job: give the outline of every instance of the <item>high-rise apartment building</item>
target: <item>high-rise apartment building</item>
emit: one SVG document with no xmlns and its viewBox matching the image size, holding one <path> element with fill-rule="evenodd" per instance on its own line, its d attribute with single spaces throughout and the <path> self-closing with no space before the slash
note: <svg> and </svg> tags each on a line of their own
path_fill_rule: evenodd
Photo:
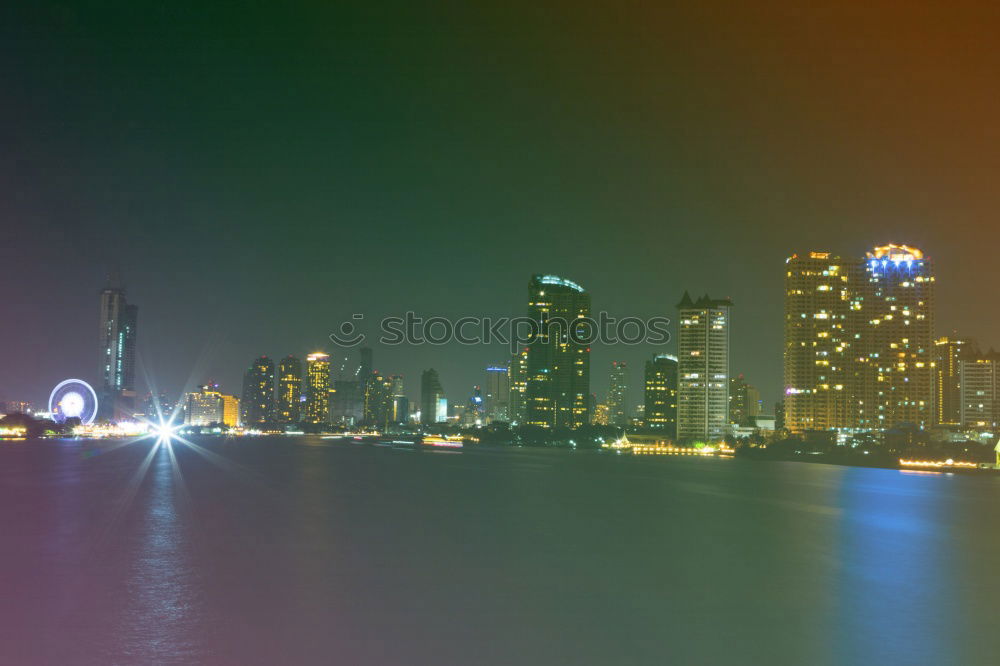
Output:
<svg viewBox="0 0 1000 666">
<path fill-rule="evenodd" d="M 275 421 L 282 424 L 291 424 L 299 422 L 302 391 L 302 364 L 299 358 L 292 356 L 287 356 L 279 362 L 277 370 L 277 393 L 275 403 Z"/>
<path fill-rule="evenodd" d="M 242 411 L 242 425 L 251 426 L 271 422 L 274 415 L 274 388 L 275 370 L 273 361 L 266 356 L 261 356 L 255 360 L 245 373 L 244 378 L 242 398 L 240 402 Z"/>
<path fill-rule="evenodd" d="M 706 295 L 694 301 L 686 291 L 679 305 L 678 336 L 679 385 L 678 392 L 677 438 L 682 441 L 689 442 L 699 441 L 714 442 L 723 441 L 728 430 L 730 319 L 731 300 L 725 299 L 713 299 Z"/>
<path fill-rule="evenodd" d="M 857 397 L 858 361 L 864 354 L 862 346 L 864 290 L 866 280 L 861 259 L 846 259 L 827 252 L 812 252 L 807 255 L 794 255 L 786 260 L 784 312 L 784 388 L 785 426 L 793 432 L 857 427 L 860 408 Z"/>
<path fill-rule="evenodd" d="M 608 408 L 610 425 L 625 427 L 630 419 L 628 401 L 628 370 L 626 362 L 613 360 L 609 380 L 609 386 L 606 403 Z"/>
<path fill-rule="evenodd" d="M 1000 400 L 998 400 L 998 384 L 1000 384 L 1000 355 L 992 352 L 987 354 L 975 354 L 968 357 L 959 359 L 960 389 L 960 423 L 961 427 L 988 430 L 994 430 L 1000 418 Z"/>
<path fill-rule="evenodd" d="M 512 358 L 510 364 L 510 417 L 513 424 L 524 424 L 527 380 L 527 366 L 528 348 L 521 348 Z"/>
<path fill-rule="evenodd" d="M 303 416 L 303 421 L 313 424 L 325 424 L 329 422 L 329 404 L 331 384 L 329 355 L 321 352 L 317 352 L 308 355 L 306 361 L 306 391 L 305 412 Z"/>
<path fill-rule="evenodd" d="M 917 248 L 892 244 L 874 248 L 865 258 L 843 258 L 819 251 L 786 259 L 785 293 L 784 386 L 785 426 L 793 432 L 835 429 L 873 430 L 909 424 L 924 428 L 934 423 L 935 351 L 933 340 L 934 277 L 931 263 Z"/>
<path fill-rule="evenodd" d="M 958 425 L 962 424 L 961 409 L 962 404 L 960 374 L 960 360 L 964 358 L 974 358 L 978 352 L 975 341 L 966 338 L 942 337 L 935 341 L 934 346 L 935 369 L 934 396 L 936 418 L 935 423 L 939 425 Z"/>
<path fill-rule="evenodd" d="M 537 334 L 528 345 L 524 424 L 550 428 L 555 427 L 575 428 L 589 423 L 588 405 L 590 377 L 590 345 L 583 341 L 591 331 L 581 318 L 590 318 L 591 296 L 577 283 L 554 275 L 534 275 L 529 282 L 528 316 L 537 323 Z"/>
<path fill-rule="evenodd" d="M 373 372 L 369 377 L 365 389 L 364 412 L 364 423 L 380 430 L 386 429 L 393 420 L 393 380 L 377 372 Z"/>
<path fill-rule="evenodd" d="M 678 357 L 670 354 L 659 354 L 645 363 L 644 386 L 644 421 L 647 428 L 663 431 L 669 437 L 676 437 L 678 381 Z"/>
</svg>

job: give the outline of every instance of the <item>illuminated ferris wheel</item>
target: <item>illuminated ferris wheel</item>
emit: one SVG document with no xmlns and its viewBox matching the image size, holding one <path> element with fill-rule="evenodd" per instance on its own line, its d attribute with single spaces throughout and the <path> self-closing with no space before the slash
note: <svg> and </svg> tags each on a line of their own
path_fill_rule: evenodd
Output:
<svg viewBox="0 0 1000 666">
<path fill-rule="evenodd" d="M 93 422 L 97 413 L 98 403 L 97 396 L 93 388 L 84 381 L 76 379 L 68 379 L 59 383 L 50 394 L 48 405 L 49 412 L 53 414 L 54 420 L 61 423 L 70 418 L 79 418 L 82 424 L 89 424 Z"/>
</svg>

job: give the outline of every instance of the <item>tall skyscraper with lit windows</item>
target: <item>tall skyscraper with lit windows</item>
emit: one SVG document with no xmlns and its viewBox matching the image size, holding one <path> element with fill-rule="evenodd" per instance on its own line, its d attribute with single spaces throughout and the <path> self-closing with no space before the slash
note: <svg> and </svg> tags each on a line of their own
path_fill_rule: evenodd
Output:
<svg viewBox="0 0 1000 666">
<path fill-rule="evenodd" d="M 549 428 L 558 427 L 576 428 L 590 423 L 588 406 L 590 391 L 590 345 L 579 341 L 586 338 L 587 328 L 579 319 L 590 316 L 591 296 L 578 283 L 553 275 L 534 275 L 529 282 L 528 316 L 538 324 L 538 335 L 528 344 L 524 412 L 524 424 Z"/>
<path fill-rule="evenodd" d="M 659 354 L 645 363 L 644 388 L 644 421 L 647 428 L 655 430 L 662 430 L 669 437 L 676 437 L 678 380 L 678 357 L 670 354 Z"/>
<path fill-rule="evenodd" d="M 261 356 L 254 361 L 244 375 L 243 393 L 240 403 L 243 426 L 250 426 L 271 422 L 274 415 L 274 389 L 275 369 L 273 361 L 266 356 Z"/>
<path fill-rule="evenodd" d="M 306 395 L 304 421 L 313 424 L 324 424 L 329 422 L 329 404 L 331 384 L 329 354 L 317 352 L 307 355 L 306 376 Z"/>
<path fill-rule="evenodd" d="M 486 367 L 485 399 L 485 415 L 488 422 L 506 422 L 510 420 L 510 400 L 511 396 L 510 375 L 510 369 L 508 365 L 496 364 Z"/>
<path fill-rule="evenodd" d="M 728 432 L 730 323 L 731 300 L 725 299 L 713 299 L 706 295 L 694 301 L 686 291 L 679 305 L 678 340 L 679 380 L 677 418 L 677 438 L 683 442 L 720 442 Z"/>
<path fill-rule="evenodd" d="M 935 381 L 934 385 L 936 425 L 958 425 L 962 424 L 961 411 L 962 400 L 961 395 L 960 362 L 963 358 L 973 357 L 977 352 L 976 342 L 967 338 L 941 337 L 935 341 Z"/>
<path fill-rule="evenodd" d="M 861 285 L 862 309 L 866 326 L 862 338 L 865 354 L 861 359 L 860 426 L 864 429 L 888 428 L 906 424 L 924 428 L 934 424 L 933 396 L 935 360 L 934 355 L 934 302 L 935 280 L 932 263 L 919 249 L 904 245 L 890 245 L 876 247 L 868 253 L 865 265 L 865 282 Z"/>
<path fill-rule="evenodd" d="M 610 425 L 625 427 L 630 419 L 628 401 L 628 370 L 626 361 L 613 361 L 609 379 L 609 386 L 606 403 L 609 413 L 609 421 Z"/>
<path fill-rule="evenodd" d="M 784 396 L 785 426 L 793 432 L 836 429 L 877 430 L 908 424 L 923 428 L 935 423 L 936 354 L 933 335 L 934 317 L 934 267 L 918 248 L 891 244 L 873 248 L 864 258 L 846 258 L 819 251 L 786 259 L 784 330 Z"/>
<path fill-rule="evenodd" d="M 510 417 L 513 424 L 523 424 L 526 415 L 525 411 L 527 379 L 527 366 L 528 348 L 522 348 L 512 356 L 510 364 Z"/>
<path fill-rule="evenodd" d="M 300 421 L 300 401 L 302 394 L 302 363 L 299 358 L 292 356 L 287 356 L 279 362 L 277 372 L 277 393 L 275 403 L 275 421 L 282 424 L 292 424 Z"/>
<path fill-rule="evenodd" d="M 124 288 L 119 285 L 116 277 L 112 277 L 100 294 L 100 319 L 99 323 L 100 363 L 99 409 L 101 418 L 110 419 L 130 418 L 135 411 L 135 380 L 136 336 L 138 307 L 127 302 Z"/>
<path fill-rule="evenodd" d="M 825 252 L 811 252 L 804 255 L 793 255 L 786 260 L 784 306 L 784 391 L 785 427 L 796 433 L 808 431 L 858 427 L 862 405 L 858 403 L 859 373 L 858 361 L 865 355 L 863 347 L 865 329 L 863 308 L 866 279 L 861 258 L 848 259 Z"/>
</svg>

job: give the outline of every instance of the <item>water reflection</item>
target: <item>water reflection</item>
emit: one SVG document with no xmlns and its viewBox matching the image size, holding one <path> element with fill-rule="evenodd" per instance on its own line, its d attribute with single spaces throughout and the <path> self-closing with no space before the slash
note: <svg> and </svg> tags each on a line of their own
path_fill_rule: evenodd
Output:
<svg viewBox="0 0 1000 666">
<path fill-rule="evenodd" d="M 833 649 L 843 663 L 883 663 L 936 664 L 949 663 L 959 647 L 953 639 L 961 622 L 954 587 L 955 562 L 950 544 L 951 538 L 947 502 L 943 501 L 943 477 L 915 478 L 897 471 L 844 468 L 839 496 L 844 510 L 840 528 L 838 581 L 834 588 L 840 600 L 838 620 Z"/>
<path fill-rule="evenodd" d="M 138 662 L 197 661 L 202 652 L 200 621 L 204 622 L 199 595 L 200 584 L 192 562 L 189 530 L 184 527 L 179 510 L 185 498 L 181 495 L 184 487 L 178 484 L 179 473 L 170 442 L 152 447 L 152 462 L 146 483 L 148 490 L 130 525 L 135 529 L 134 546 L 126 576 L 126 591 L 125 605 L 120 614 L 118 630 L 122 644 L 115 647 L 126 659 Z"/>
</svg>

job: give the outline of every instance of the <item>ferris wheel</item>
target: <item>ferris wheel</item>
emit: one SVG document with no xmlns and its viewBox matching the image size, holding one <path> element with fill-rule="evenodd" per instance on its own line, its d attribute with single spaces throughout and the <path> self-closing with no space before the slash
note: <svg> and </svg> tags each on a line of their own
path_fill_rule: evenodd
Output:
<svg viewBox="0 0 1000 666">
<path fill-rule="evenodd" d="M 76 379 L 68 379 L 59 383 L 50 394 L 48 405 L 49 412 L 53 414 L 54 420 L 61 423 L 70 418 L 79 418 L 82 424 L 91 424 L 97 415 L 98 401 L 96 393 L 92 387 L 84 381 Z"/>
</svg>

